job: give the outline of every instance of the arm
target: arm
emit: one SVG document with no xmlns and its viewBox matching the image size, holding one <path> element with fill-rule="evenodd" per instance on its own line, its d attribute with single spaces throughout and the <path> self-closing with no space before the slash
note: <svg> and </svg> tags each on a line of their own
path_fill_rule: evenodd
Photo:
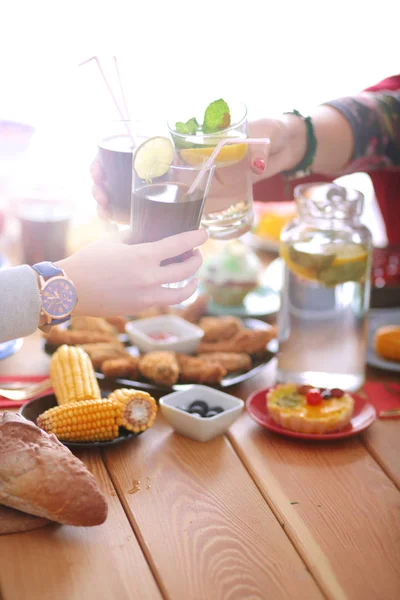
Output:
<svg viewBox="0 0 400 600">
<path fill-rule="evenodd" d="M 40 299 L 37 278 L 34 271 L 27 265 L 4 269 L 0 270 L 0 343 L 12 339 L 28 335 L 34 332 L 38 326 L 40 311 Z"/>
<path fill-rule="evenodd" d="M 400 168 L 400 92 L 365 92 L 356 96 L 334 100 L 318 107 L 311 115 L 317 141 L 317 149 L 312 168 L 313 172 L 333 176 L 359 171 L 369 171 L 383 167 Z M 306 152 L 306 129 L 303 119 L 293 115 L 283 115 L 279 120 L 262 119 L 249 123 L 249 135 L 256 137 L 271 137 L 270 151 L 265 172 L 255 176 L 255 182 L 283 171 L 293 169 L 301 160 Z"/>
<path fill-rule="evenodd" d="M 201 266 L 202 258 L 199 250 L 193 250 L 205 242 L 208 236 L 203 229 L 181 233 L 155 242 L 135 245 L 130 245 L 115 241 L 104 240 L 87 246 L 71 256 L 56 263 L 74 283 L 77 292 L 78 302 L 74 311 L 75 316 L 96 316 L 105 317 L 134 314 L 154 305 L 167 306 L 181 303 L 195 292 L 198 281 L 194 278 L 180 288 L 166 288 L 165 285 L 191 278 Z M 40 316 L 41 305 L 38 281 L 34 270 L 26 265 L 0 270 L 0 342 L 31 334 L 43 321 Z M 173 257 L 190 252 L 190 256 L 186 260 L 162 266 L 162 262 Z"/>
</svg>

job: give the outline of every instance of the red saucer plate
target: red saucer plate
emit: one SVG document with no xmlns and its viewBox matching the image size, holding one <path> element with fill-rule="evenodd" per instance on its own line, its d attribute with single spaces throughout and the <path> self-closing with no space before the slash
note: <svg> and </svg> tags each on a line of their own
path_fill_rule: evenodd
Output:
<svg viewBox="0 0 400 600">
<path fill-rule="evenodd" d="M 331 433 L 319 434 L 312 434 L 295 432 L 284 428 L 277 424 L 269 415 L 266 403 L 266 395 L 270 388 L 265 388 L 257 391 L 250 395 L 246 402 L 246 409 L 249 414 L 257 423 L 273 432 L 289 437 L 311 440 L 330 440 L 346 438 L 356 435 L 368 428 L 376 420 L 376 412 L 374 407 L 369 403 L 356 394 L 351 394 L 355 401 L 354 412 L 350 424 L 343 429 Z"/>
</svg>

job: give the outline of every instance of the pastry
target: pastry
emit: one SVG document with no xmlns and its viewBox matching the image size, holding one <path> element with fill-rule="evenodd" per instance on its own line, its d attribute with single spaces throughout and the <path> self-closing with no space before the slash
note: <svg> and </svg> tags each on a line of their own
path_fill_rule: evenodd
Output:
<svg viewBox="0 0 400 600">
<path fill-rule="evenodd" d="M 341 429 L 350 423 L 354 407 L 354 398 L 338 388 L 330 389 L 316 388 L 306 385 L 299 386 L 292 383 L 280 384 L 269 390 L 266 398 L 268 413 L 273 420 L 284 428 L 300 433 L 321 434 Z"/>
<path fill-rule="evenodd" d="M 252 362 L 250 355 L 245 353 L 225 352 L 211 352 L 209 353 L 199 354 L 198 357 L 206 361 L 211 362 L 216 362 L 220 364 L 225 368 L 227 372 L 243 371 L 247 371 L 251 368 Z"/>
<path fill-rule="evenodd" d="M 205 290 L 212 298 L 215 303 L 226 306 L 236 306 L 241 304 L 248 293 L 253 290 L 258 286 L 258 280 L 262 265 L 256 254 L 239 241 L 235 240 L 228 243 L 221 249 L 207 258 L 204 262 L 199 274 L 200 279 Z"/>
<path fill-rule="evenodd" d="M 197 354 L 213 352 L 231 352 L 251 354 L 257 354 L 265 351 L 267 343 L 276 335 L 275 329 L 271 327 L 270 329 L 262 330 L 257 330 L 243 329 L 238 332 L 230 339 L 213 342 L 207 342 L 201 341 L 197 347 Z"/>
</svg>

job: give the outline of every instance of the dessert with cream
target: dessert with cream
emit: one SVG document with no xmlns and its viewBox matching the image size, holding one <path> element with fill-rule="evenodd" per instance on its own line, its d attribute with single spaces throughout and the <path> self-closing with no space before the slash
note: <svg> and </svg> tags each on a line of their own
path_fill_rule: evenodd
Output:
<svg viewBox="0 0 400 600">
<path fill-rule="evenodd" d="M 240 305 L 248 293 L 255 289 L 258 285 L 258 279 L 261 268 L 261 263 L 256 254 L 236 239 L 227 243 L 217 252 L 205 259 L 200 275 L 203 285 L 206 291 L 213 299 L 215 303 L 222 305 L 231 306 Z"/>
</svg>

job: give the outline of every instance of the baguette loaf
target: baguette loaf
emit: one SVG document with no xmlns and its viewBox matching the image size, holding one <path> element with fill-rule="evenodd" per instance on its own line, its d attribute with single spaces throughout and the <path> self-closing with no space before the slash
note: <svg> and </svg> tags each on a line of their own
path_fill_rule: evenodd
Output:
<svg viewBox="0 0 400 600">
<path fill-rule="evenodd" d="M 0 503 L 18 510 L 63 524 L 79 526 L 90 526 L 102 524 L 107 516 L 107 503 L 93 476 L 82 462 L 77 458 L 53 435 L 49 435 L 34 424 L 21 416 L 10 412 L 0 413 Z"/>
<path fill-rule="evenodd" d="M 5 506 L 0 506 L 0 535 L 28 531 L 42 527 L 51 523 L 49 520 L 31 515 Z"/>
</svg>

